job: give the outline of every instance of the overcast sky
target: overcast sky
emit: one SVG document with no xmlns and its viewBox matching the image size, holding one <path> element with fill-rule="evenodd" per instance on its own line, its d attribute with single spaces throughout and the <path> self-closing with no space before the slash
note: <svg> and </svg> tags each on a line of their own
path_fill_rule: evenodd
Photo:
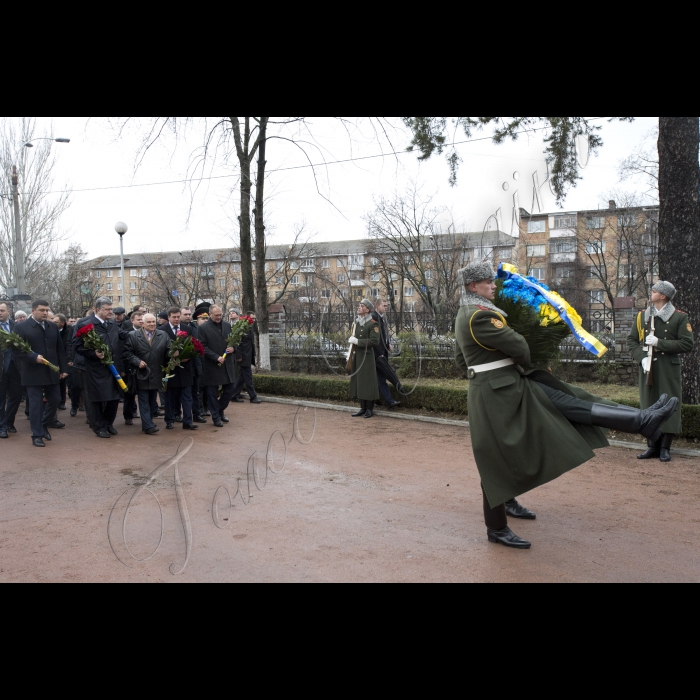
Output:
<svg viewBox="0 0 700 700">
<path fill-rule="evenodd" d="M 69 145 L 54 144 L 59 156 L 56 184 L 60 187 L 67 182 L 74 191 L 73 203 L 62 224 L 70 241 L 81 244 L 91 257 L 119 253 L 119 243 L 113 225 L 122 219 L 130 226 L 125 241 L 126 253 L 233 246 L 237 233 L 238 197 L 236 172 L 222 163 L 208 174 L 233 176 L 202 183 L 194 197 L 183 183 L 143 187 L 139 185 L 186 178 L 190 153 L 201 144 L 201 133 L 195 129 L 187 133 L 175 149 L 175 138 L 169 135 L 151 151 L 136 171 L 135 164 L 141 133 L 136 127 L 119 136 L 102 118 L 72 117 L 39 117 L 39 125 L 54 136 L 72 138 Z M 294 228 L 304 222 L 316 241 L 354 239 L 366 236 L 363 215 L 373 208 L 373 198 L 403 191 L 414 181 L 420 184 L 425 195 L 435 195 L 434 205 L 448 207 L 459 228 L 481 231 L 490 215 L 500 208 L 503 213 L 503 228 L 509 232 L 514 192 L 518 192 L 520 206 L 532 210 L 534 172 L 543 181 L 546 176 L 541 132 L 498 147 L 485 140 L 458 146 L 463 162 L 456 188 L 448 185 L 448 168 L 443 156 L 421 164 L 413 153 L 335 165 L 316 171 L 318 186 L 330 202 L 318 193 L 312 169 L 290 170 L 269 175 L 268 225 L 272 244 L 292 241 Z M 634 124 L 602 123 L 605 145 L 598 157 L 591 159 L 577 188 L 566 198 L 565 210 L 597 208 L 613 189 L 645 190 L 631 183 L 619 184 L 618 165 L 648 137 L 657 123 L 657 117 L 638 117 Z M 367 125 L 353 134 L 352 141 L 332 118 L 312 118 L 315 144 L 311 157 L 313 163 L 379 154 L 383 151 Z M 296 147 L 282 140 L 268 143 L 268 170 L 305 165 L 308 161 Z M 407 133 L 399 129 L 390 135 L 396 148 L 405 148 L 410 141 Z M 542 188 L 545 212 L 558 210 L 546 186 Z M 97 191 L 78 190 L 131 186 Z M 465 140 L 462 132 L 456 140 Z"/>
</svg>

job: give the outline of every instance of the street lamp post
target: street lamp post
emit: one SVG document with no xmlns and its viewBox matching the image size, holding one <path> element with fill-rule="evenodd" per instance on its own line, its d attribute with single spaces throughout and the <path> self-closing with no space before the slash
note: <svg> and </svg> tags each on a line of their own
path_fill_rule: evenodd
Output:
<svg viewBox="0 0 700 700">
<path fill-rule="evenodd" d="M 12 196 L 13 200 L 15 225 L 15 232 L 14 249 L 16 273 L 16 285 L 18 297 L 26 296 L 26 278 L 20 208 L 19 193 L 19 183 L 17 167 L 13 165 L 12 184 L 13 192 Z M 34 140 L 47 140 L 59 143 L 70 143 L 70 139 L 60 138 L 42 138 Z M 33 148 L 34 146 L 32 142 L 24 144 L 25 148 Z"/>
<path fill-rule="evenodd" d="M 118 234 L 120 238 L 120 249 L 121 271 L 121 278 L 123 307 L 126 308 L 126 291 L 125 268 L 124 254 L 123 237 L 128 231 L 128 226 L 123 222 L 118 222 L 115 227 L 115 230 Z"/>
</svg>

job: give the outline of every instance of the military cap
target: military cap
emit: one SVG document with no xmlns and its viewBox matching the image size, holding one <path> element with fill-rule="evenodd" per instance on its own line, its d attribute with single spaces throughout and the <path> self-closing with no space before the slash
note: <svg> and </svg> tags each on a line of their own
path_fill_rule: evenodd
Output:
<svg viewBox="0 0 700 700">
<path fill-rule="evenodd" d="M 659 281 L 653 288 L 653 290 L 667 297 L 671 302 L 677 294 L 677 291 L 674 285 L 669 282 L 665 281 Z"/>
<path fill-rule="evenodd" d="M 360 302 L 360 303 L 368 308 L 370 312 L 374 312 L 374 306 L 371 301 L 367 300 L 369 299 L 365 299 Z"/>
<path fill-rule="evenodd" d="M 486 261 L 475 262 L 458 271 L 462 281 L 462 285 L 466 286 L 472 283 L 479 282 L 486 280 L 493 280 L 496 275 L 490 263 Z"/>
</svg>

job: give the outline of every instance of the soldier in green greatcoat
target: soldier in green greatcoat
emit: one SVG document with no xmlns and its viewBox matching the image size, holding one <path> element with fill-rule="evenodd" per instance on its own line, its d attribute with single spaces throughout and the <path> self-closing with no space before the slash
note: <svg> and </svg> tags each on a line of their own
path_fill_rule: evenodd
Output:
<svg viewBox="0 0 700 700">
<path fill-rule="evenodd" d="M 488 263 L 474 263 L 461 271 L 464 292 L 456 324 L 456 362 L 470 380 L 468 403 L 472 445 L 484 492 L 484 511 L 489 541 L 516 549 L 529 549 L 532 544 L 517 537 L 508 527 L 508 517 L 530 520 L 536 518 L 514 499 L 555 479 L 593 458 L 595 449 L 609 446 L 601 427 L 659 439 L 661 425 L 676 411 L 680 401 L 663 396 L 657 405 L 645 411 L 617 405 L 557 380 L 547 371 L 530 369 L 530 349 L 525 338 L 509 328 L 506 314 L 494 305 L 496 289 L 493 271 Z"/>
<path fill-rule="evenodd" d="M 381 338 L 381 330 L 379 324 L 370 316 L 375 306 L 365 298 L 358 307 L 358 317 L 354 325 L 354 333 L 350 340 L 352 357 L 350 366 L 351 374 L 350 395 L 351 399 L 359 399 L 361 403 L 361 410 L 352 417 L 372 418 L 375 403 L 380 397 L 375 358 L 374 348 L 379 346 Z"/>
<path fill-rule="evenodd" d="M 677 293 L 671 282 L 661 281 L 653 287 L 651 308 L 639 314 L 636 326 L 629 336 L 627 346 L 634 359 L 640 366 L 639 376 L 640 402 L 643 409 L 655 403 L 661 395 L 682 396 L 682 371 L 681 355 L 692 352 L 694 345 L 694 333 L 688 315 L 676 309 L 672 303 Z M 674 437 L 682 433 L 682 418 L 680 406 L 671 419 L 662 426 L 663 437 L 659 440 L 648 440 L 648 450 L 639 456 L 639 460 L 659 459 L 665 463 L 671 462 L 671 449 Z"/>
</svg>

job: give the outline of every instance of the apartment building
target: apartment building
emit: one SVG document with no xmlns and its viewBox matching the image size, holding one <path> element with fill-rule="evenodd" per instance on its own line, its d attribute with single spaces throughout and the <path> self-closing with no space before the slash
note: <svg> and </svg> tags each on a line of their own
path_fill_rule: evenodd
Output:
<svg viewBox="0 0 700 700">
<path fill-rule="evenodd" d="M 363 298 L 391 297 L 407 311 L 422 310 L 428 294 L 451 294 L 455 288 L 457 269 L 472 260 L 490 258 L 496 263 L 516 259 L 517 239 L 499 232 L 449 234 L 391 246 L 386 241 L 357 240 L 270 247 L 267 252 L 266 271 L 270 301 L 302 305 L 335 306 L 343 304 L 353 305 Z M 89 261 L 85 266 L 88 276 L 83 288 L 89 293 L 86 305 L 99 295 L 111 298 L 114 304 L 130 307 L 140 304 L 156 311 L 173 304 L 193 305 L 204 300 L 217 302 L 229 307 L 240 307 L 242 282 L 240 252 L 236 249 L 221 249 L 125 255 L 125 280 L 121 279 L 120 256 L 108 256 Z"/>
</svg>

